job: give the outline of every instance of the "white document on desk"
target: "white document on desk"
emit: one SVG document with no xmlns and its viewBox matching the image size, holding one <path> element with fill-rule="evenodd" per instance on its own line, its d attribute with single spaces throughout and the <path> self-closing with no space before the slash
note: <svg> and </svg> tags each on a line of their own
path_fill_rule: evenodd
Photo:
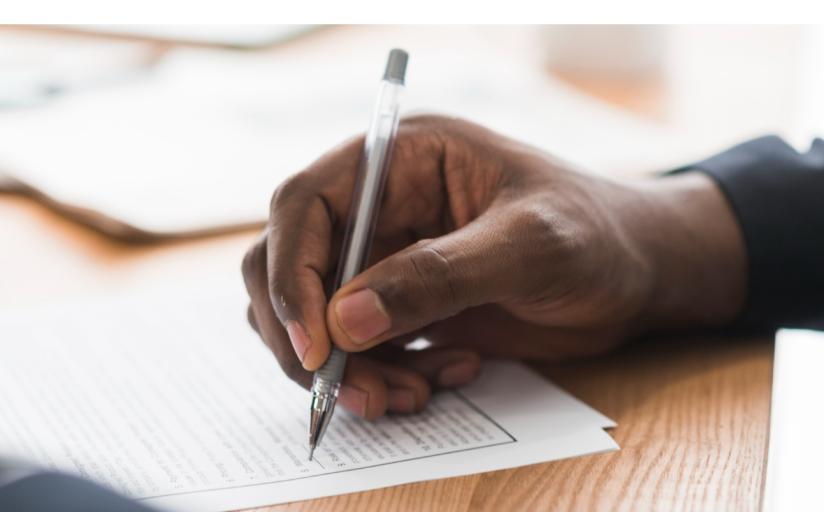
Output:
<svg viewBox="0 0 824 512">
<path fill-rule="evenodd" d="M 782 329 L 777 333 L 774 360 L 768 460 L 764 490 L 763 510 L 767 512 L 821 510 L 822 459 L 824 459 L 824 438 L 821 434 L 821 426 L 824 421 L 824 411 L 821 406 L 821 395 L 824 390 L 824 373 L 820 370 L 824 364 L 824 332 L 798 329 Z"/>
<path fill-rule="evenodd" d="M 82 475 L 156 507 L 187 510 L 226 510 L 299 500 L 518 466 L 616 449 L 618 445 L 602 430 L 615 424 L 519 363 L 489 362 L 477 382 L 463 390 L 438 393 L 424 413 L 412 416 L 389 416 L 370 424 L 339 409 L 314 461 L 308 461 L 306 448 L 308 393 L 284 378 L 273 357 L 245 324 L 243 299 L 239 295 L 211 298 L 145 296 L 8 313 L 0 319 L 0 454 L 23 457 L 46 466 Z"/>
</svg>

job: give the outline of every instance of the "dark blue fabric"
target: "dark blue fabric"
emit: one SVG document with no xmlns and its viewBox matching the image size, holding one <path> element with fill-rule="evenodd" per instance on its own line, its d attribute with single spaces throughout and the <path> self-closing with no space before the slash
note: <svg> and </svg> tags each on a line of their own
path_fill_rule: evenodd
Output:
<svg viewBox="0 0 824 512">
<path fill-rule="evenodd" d="M 730 202 L 742 229 L 748 257 L 748 300 L 738 324 L 743 327 L 775 327 L 820 325 L 824 317 L 824 141 L 816 139 L 806 153 L 799 153 L 777 136 L 767 136 L 741 144 L 710 158 L 674 171 L 699 170 L 714 178 Z"/>
<path fill-rule="evenodd" d="M 146 512 L 155 511 L 137 502 L 131 501 L 109 490 L 82 479 L 59 473 L 38 473 L 0 487 L 0 511 L 5 512 Z"/>
</svg>

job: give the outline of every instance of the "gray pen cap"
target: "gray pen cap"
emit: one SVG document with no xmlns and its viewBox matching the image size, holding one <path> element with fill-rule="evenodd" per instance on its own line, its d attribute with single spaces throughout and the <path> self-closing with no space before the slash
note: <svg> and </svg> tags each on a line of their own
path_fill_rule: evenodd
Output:
<svg viewBox="0 0 824 512">
<path fill-rule="evenodd" d="M 404 84 L 405 79 L 405 75 L 408 59 L 408 53 L 400 49 L 392 49 L 389 54 L 383 79 L 395 83 Z"/>
</svg>

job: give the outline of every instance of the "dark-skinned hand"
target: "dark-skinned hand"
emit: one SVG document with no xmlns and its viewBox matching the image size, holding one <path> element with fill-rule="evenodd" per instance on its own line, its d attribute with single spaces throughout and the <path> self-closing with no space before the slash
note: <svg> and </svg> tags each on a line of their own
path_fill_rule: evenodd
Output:
<svg viewBox="0 0 824 512">
<path fill-rule="evenodd" d="M 408 413 L 422 410 L 434 389 L 464 386 L 477 376 L 483 356 L 552 360 L 601 353 L 632 337 L 649 331 L 723 325 L 732 320 L 741 308 L 745 292 L 746 264 L 741 234 L 726 200 L 709 177 L 695 171 L 664 178 L 618 181 L 588 174 L 543 152 L 466 121 L 438 116 L 418 116 L 401 122 L 373 245 L 371 266 L 329 297 L 328 289 L 336 264 L 363 145 L 361 136 L 337 147 L 283 184 L 274 192 L 267 229 L 243 260 L 243 273 L 250 297 L 249 320 L 290 378 L 308 388 L 312 373 L 325 361 L 332 343 L 351 353 L 338 403 L 370 420 L 388 412 Z M 406 350 L 405 345 L 421 336 L 432 344 L 424 350 Z"/>
</svg>

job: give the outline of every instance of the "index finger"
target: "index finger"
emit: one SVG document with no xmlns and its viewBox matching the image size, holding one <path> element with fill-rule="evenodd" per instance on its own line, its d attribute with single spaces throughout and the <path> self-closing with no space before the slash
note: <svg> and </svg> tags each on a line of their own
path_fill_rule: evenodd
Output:
<svg viewBox="0 0 824 512">
<path fill-rule="evenodd" d="M 332 253 L 344 230 L 363 148 L 363 137 L 358 137 L 334 149 L 279 187 L 272 199 L 270 212 L 267 266 L 271 301 L 279 319 L 286 327 L 295 350 L 305 369 L 314 370 L 324 363 L 329 353 L 330 341 L 326 323 L 327 298 L 325 287 L 338 255 Z M 390 238 L 400 233 L 409 238 L 409 232 L 440 222 L 441 210 L 436 206 L 438 201 L 443 201 L 443 188 L 440 176 L 439 152 L 432 138 L 414 124 L 402 126 L 399 130 L 375 235 Z"/>
<path fill-rule="evenodd" d="M 313 371 L 323 364 L 328 356 L 330 345 L 325 320 L 326 298 L 324 283 L 331 267 L 330 254 L 335 227 L 340 220 L 341 214 L 348 206 L 341 195 L 333 205 L 328 199 L 328 193 L 352 187 L 359 156 L 360 140 L 353 140 L 330 152 L 308 169 L 284 182 L 274 193 L 270 209 L 267 268 L 269 291 L 272 304 L 279 319 L 287 329 L 290 340 L 304 368 Z"/>
</svg>

